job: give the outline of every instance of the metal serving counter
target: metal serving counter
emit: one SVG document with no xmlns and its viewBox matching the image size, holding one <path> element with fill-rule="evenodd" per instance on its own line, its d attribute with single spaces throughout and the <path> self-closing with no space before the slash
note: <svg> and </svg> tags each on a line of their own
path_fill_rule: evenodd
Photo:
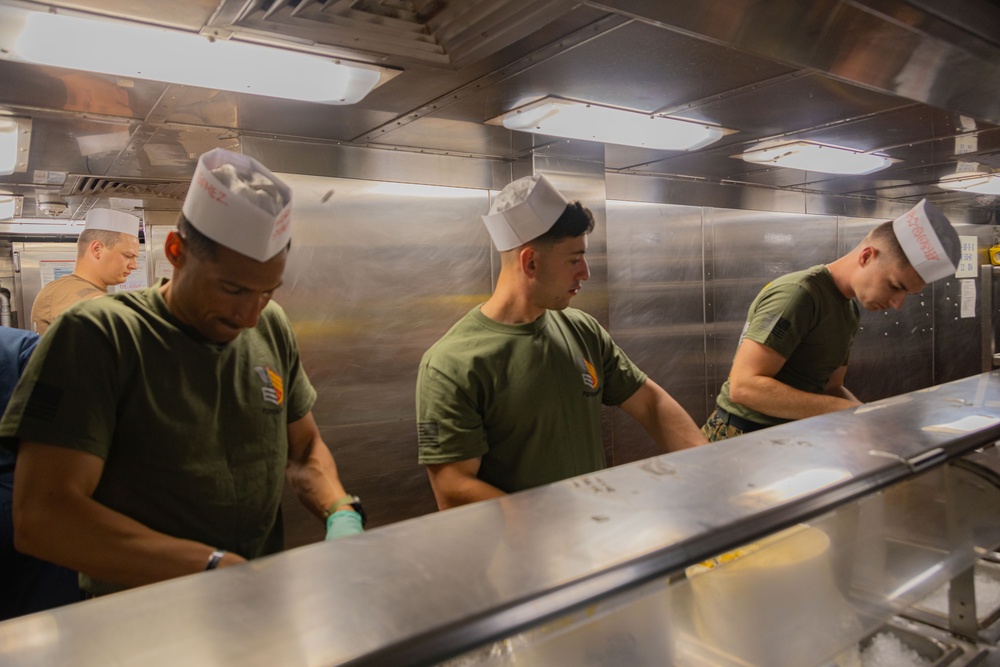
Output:
<svg viewBox="0 0 1000 667">
<path fill-rule="evenodd" d="M 977 548 L 1000 544 L 995 487 L 981 476 L 946 462 L 970 453 L 990 459 L 982 450 L 1000 438 L 1000 372 L 991 372 L 845 411 L 752 433 L 730 441 L 626 465 L 503 498 L 390 525 L 353 538 L 307 546 L 242 566 L 200 574 L 0 623 L 0 664 L 7 666 L 203 665 L 244 667 L 282 665 L 431 665 L 439 663 L 556 664 L 566 655 L 565 664 L 584 664 L 565 653 L 566 646 L 601 636 L 587 627 L 613 628 L 623 609 L 630 641 L 663 644 L 662 653 L 678 664 L 749 664 L 744 660 L 698 662 L 697 650 L 718 653 L 719 645 L 683 642 L 685 634 L 710 636 L 712 617 L 685 614 L 700 593 L 690 566 L 759 540 L 761 554 L 772 554 L 797 540 L 819 537 L 831 553 L 830 585 L 844 620 L 833 634 L 850 643 L 859 640 L 894 613 L 971 567 Z M 510 637 L 536 638 L 555 628 L 583 629 L 583 633 L 548 632 L 564 639 L 543 663 L 498 657 L 491 647 L 510 646 Z M 822 646 L 815 653 L 817 666 L 833 656 L 833 647 Z M 758 613 L 756 604 L 745 607 L 748 621 Z"/>
</svg>

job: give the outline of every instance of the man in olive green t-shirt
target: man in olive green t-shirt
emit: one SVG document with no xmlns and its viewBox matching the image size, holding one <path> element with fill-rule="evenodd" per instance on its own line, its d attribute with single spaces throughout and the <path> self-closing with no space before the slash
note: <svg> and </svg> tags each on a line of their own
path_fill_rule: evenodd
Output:
<svg viewBox="0 0 1000 667">
<path fill-rule="evenodd" d="M 291 189 L 253 158 L 217 148 L 201 156 L 175 229 L 167 234 L 163 251 L 174 271 L 170 279 L 150 288 L 81 302 L 58 317 L 33 354 L 0 423 L 0 446 L 18 450 L 13 502 L 16 549 L 80 572 L 80 586 L 90 595 L 100 595 L 217 568 L 233 567 L 282 549 L 281 501 L 286 480 L 301 503 L 327 525 L 327 540 L 361 533 L 364 516 L 356 497 L 345 493 L 330 449 L 324 442 L 311 410 L 317 395 L 302 365 L 294 334 L 283 310 L 270 299 L 282 281 L 290 244 Z"/>
<path fill-rule="evenodd" d="M 924 200 L 901 217 L 877 226 L 850 252 L 831 263 L 780 277 L 765 286 L 751 305 L 729 377 L 721 388 L 716 407 L 701 431 L 712 442 L 786 422 L 845 409 L 861 403 L 844 385 L 849 353 L 860 322 L 857 301 L 869 311 L 901 308 L 906 295 L 919 293 L 928 283 L 954 274 L 962 252 L 957 232 L 937 208 Z"/>
<path fill-rule="evenodd" d="M 602 469 L 605 463 L 600 426 L 601 405 L 618 406 L 640 422 L 667 452 L 705 443 L 695 423 L 678 403 L 634 365 L 593 317 L 567 306 L 590 275 L 586 259 L 587 235 L 594 225 L 592 214 L 578 202 L 568 203 L 543 175 L 518 179 L 503 189 L 484 221 L 501 256 L 501 269 L 493 296 L 465 316 L 425 353 L 419 368 L 416 398 L 420 463 L 425 464 L 439 508 L 443 509 L 502 495 Z"/>
</svg>

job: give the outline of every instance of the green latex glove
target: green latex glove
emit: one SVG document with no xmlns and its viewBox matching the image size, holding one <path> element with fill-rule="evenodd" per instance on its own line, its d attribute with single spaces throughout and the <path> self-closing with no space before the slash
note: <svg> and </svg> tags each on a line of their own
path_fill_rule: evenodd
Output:
<svg viewBox="0 0 1000 667">
<path fill-rule="evenodd" d="M 327 520 L 327 526 L 325 540 L 331 540 L 352 535 L 361 534 L 363 530 L 361 517 L 356 511 L 350 510 L 344 510 L 333 512 Z"/>
</svg>

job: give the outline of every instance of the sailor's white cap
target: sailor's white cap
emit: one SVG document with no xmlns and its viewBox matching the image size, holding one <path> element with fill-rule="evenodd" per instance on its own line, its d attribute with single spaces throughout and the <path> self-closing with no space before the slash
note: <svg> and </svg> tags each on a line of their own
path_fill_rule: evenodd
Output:
<svg viewBox="0 0 1000 667">
<path fill-rule="evenodd" d="M 569 202 L 552 184 L 544 175 L 538 174 L 517 179 L 506 186 L 495 199 L 488 214 L 481 216 L 497 249 L 501 252 L 515 248 L 536 238 L 548 231 L 564 212 Z"/>
<path fill-rule="evenodd" d="M 909 262 L 925 282 L 930 283 L 954 274 L 961 259 L 961 243 L 956 231 L 943 213 L 931 203 L 924 199 L 906 213 L 893 221 L 893 230 Z"/>
<path fill-rule="evenodd" d="M 116 232 L 133 236 L 138 236 L 139 226 L 139 218 L 126 212 L 105 208 L 93 209 L 87 213 L 84 230 L 102 230 Z"/>
<path fill-rule="evenodd" d="M 184 216 L 200 232 L 209 238 L 231 249 L 261 262 L 269 260 L 287 246 L 291 235 L 291 189 L 258 161 L 248 156 L 218 148 L 201 155 L 182 209 Z"/>
</svg>

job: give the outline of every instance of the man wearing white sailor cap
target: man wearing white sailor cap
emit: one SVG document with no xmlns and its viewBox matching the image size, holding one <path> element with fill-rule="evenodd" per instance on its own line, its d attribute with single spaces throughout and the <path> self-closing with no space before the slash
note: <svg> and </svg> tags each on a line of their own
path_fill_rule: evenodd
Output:
<svg viewBox="0 0 1000 667">
<path fill-rule="evenodd" d="M 717 397 L 717 407 L 701 430 L 711 442 L 786 422 L 857 406 L 861 402 L 844 385 L 850 350 L 860 323 L 859 305 L 870 311 L 900 309 L 907 295 L 917 294 L 932 282 L 955 274 L 961 255 L 961 244 L 956 231 L 941 211 L 924 199 L 900 217 L 876 226 L 853 250 L 833 262 L 783 276 L 767 284 L 752 303 L 730 374 Z"/>
<path fill-rule="evenodd" d="M 29 363 L 0 426 L 0 446 L 20 445 L 14 503 L 18 550 L 80 571 L 83 591 L 97 595 L 209 569 L 239 564 L 282 549 L 281 498 L 285 475 L 302 503 L 327 524 L 327 539 L 362 532 L 361 503 L 342 488 L 331 452 L 323 441 L 311 411 L 316 395 L 302 365 L 289 321 L 272 296 L 281 283 L 290 242 L 291 190 L 256 160 L 218 148 L 200 157 L 178 224 L 165 241 L 164 254 L 173 266 L 172 278 L 150 288 L 91 301 L 67 312 L 53 325 Z"/>
<path fill-rule="evenodd" d="M 515 179 L 500 192 L 483 220 L 502 259 L 495 291 L 486 302 L 472 309 L 424 354 L 418 373 L 416 404 L 420 463 L 425 465 L 440 510 L 604 469 L 606 464 L 601 434 L 602 405 L 618 406 L 641 423 L 667 452 L 706 443 L 696 424 L 675 400 L 634 365 L 593 317 L 568 305 L 590 275 L 585 254 L 595 219 L 580 202 L 569 203 L 544 174 Z"/>
<path fill-rule="evenodd" d="M 136 216 L 122 211 L 101 208 L 91 210 L 86 217 L 85 227 L 77 241 L 77 255 L 73 273 L 49 282 L 39 292 L 33 304 L 31 314 L 31 329 L 40 334 L 44 333 L 57 316 L 76 303 L 106 295 L 109 287 L 124 283 L 130 274 L 137 268 L 139 220 Z"/>
</svg>

